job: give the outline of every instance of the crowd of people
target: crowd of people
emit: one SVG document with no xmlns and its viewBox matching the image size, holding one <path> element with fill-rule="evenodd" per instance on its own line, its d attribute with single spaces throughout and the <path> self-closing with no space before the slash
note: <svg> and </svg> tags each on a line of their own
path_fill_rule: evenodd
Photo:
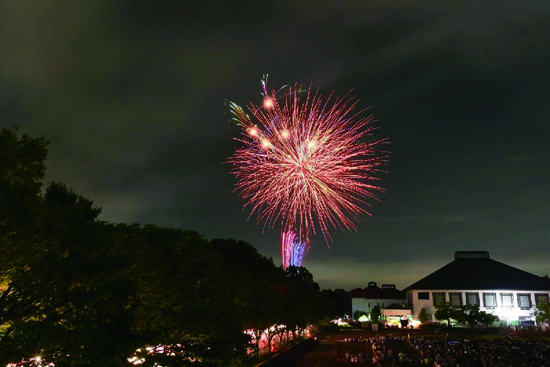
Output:
<svg viewBox="0 0 550 367">
<path fill-rule="evenodd" d="M 364 352 L 360 351 L 356 353 L 350 352 L 349 348 L 344 348 L 347 350 L 344 352 L 340 352 L 336 350 L 333 350 L 333 355 L 339 363 L 340 362 L 364 363 L 367 361 L 367 357 Z M 346 343 L 364 343 L 369 341 L 369 338 L 359 337 L 347 337 L 339 341 Z"/>
<path fill-rule="evenodd" d="M 339 341 L 346 343 L 368 343 L 358 348 L 350 346 L 339 352 L 333 352 L 337 362 L 355 362 L 370 366 L 385 367 L 389 366 L 394 367 L 507 367 L 550 367 L 550 342 L 540 339 L 520 339 L 516 338 L 488 339 L 474 339 L 451 337 L 438 337 L 382 336 L 370 337 L 345 338 Z"/>
<path fill-rule="evenodd" d="M 397 359 L 392 362 L 392 366 L 406 367 L 415 366 L 454 367 L 550 367 L 550 342 L 542 340 L 526 340 L 509 338 L 501 339 L 479 339 L 428 337 L 406 338 L 400 340 L 407 339 L 414 351 L 411 356 L 400 353 Z"/>
<path fill-rule="evenodd" d="M 334 356 L 336 357 L 337 361 L 342 361 L 356 363 L 365 363 L 369 364 L 371 362 L 375 365 L 383 365 L 388 358 L 392 358 L 392 350 L 388 348 L 385 342 L 385 336 L 377 336 L 375 337 L 351 337 L 342 339 L 341 342 L 348 343 L 367 343 L 370 347 L 371 351 L 367 353 L 361 351 L 354 354 L 347 351 L 344 353 L 340 353 L 333 351 Z"/>
</svg>

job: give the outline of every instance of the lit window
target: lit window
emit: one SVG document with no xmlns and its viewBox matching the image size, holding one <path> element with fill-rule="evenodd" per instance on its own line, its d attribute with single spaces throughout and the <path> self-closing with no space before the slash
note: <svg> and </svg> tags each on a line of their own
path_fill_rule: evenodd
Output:
<svg viewBox="0 0 550 367">
<path fill-rule="evenodd" d="M 518 293 L 518 306 L 522 309 L 530 309 L 531 307 L 531 299 L 530 294 L 526 293 L 524 294 L 520 293 L 519 295 Z"/>
<path fill-rule="evenodd" d="M 496 293 L 483 293 L 483 299 L 484 307 L 489 308 L 493 308 L 497 306 L 496 297 Z"/>
<path fill-rule="evenodd" d="M 513 307 L 513 294 L 511 293 L 501 293 L 501 303 L 502 307 Z"/>
<path fill-rule="evenodd" d="M 453 307 L 458 307 L 462 306 L 462 293 L 458 292 L 450 292 L 449 294 L 450 302 Z"/>
<path fill-rule="evenodd" d="M 477 293 L 466 293 L 466 303 L 469 305 L 480 305 L 479 298 L 479 293 L 475 292 Z"/>
</svg>

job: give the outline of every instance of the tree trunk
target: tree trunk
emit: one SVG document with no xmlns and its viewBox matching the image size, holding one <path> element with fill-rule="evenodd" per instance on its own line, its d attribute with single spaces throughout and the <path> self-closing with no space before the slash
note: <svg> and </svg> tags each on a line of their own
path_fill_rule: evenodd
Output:
<svg viewBox="0 0 550 367">
<path fill-rule="evenodd" d="M 256 352 L 259 358 L 260 355 L 260 343 L 262 332 L 260 331 L 255 331 L 256 339 Z"/>
<path fill-rule="evenodd" d="M 273 335 L 269 334 L 268 334 L 267 338 L 268 342 L 268 352 L 271 353 L 272 351 L 272 341 Z"/>
</svg>

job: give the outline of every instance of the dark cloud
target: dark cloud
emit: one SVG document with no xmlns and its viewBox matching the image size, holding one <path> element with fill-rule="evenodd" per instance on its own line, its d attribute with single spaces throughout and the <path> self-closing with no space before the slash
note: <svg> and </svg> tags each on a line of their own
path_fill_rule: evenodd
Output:
<svg viewBox="0 0 550 367">
<path fill-rule="evenodd" d="M 546 141 L 550 132 L 545 105 L 550 96 L 550 27 L 550 5 L 542 0 L 519 5 L 513 2 L 425 3 L 310 1 L 294 2 L 220 1 L 198 2 L 167 1 L 153 5 L 148 1 L 96 1 L 87 3 L 67 1 L 32 1 L 0 2 L 0 119 L 2 126 L 20 125 L 23 131 L 51 139 L 48 180 L 62 180 L 102 205 L 104 220 L 142 222 L 196 229 L 208 237 L 237 237 L 254 243 L 261 252 L 278 260 L 278 232 L 256 224 L 242 208 L 242 203 L 232 192 L 234 180 L 228 173 L 230 168 L 225 162 L 237 144 L 230 139 L 237 133 L 225 106 L 228 99 L 244 104 L 259 97 L 261 76 L 268 71 L 272 85 L 314 82 L 326 94 L 335 89 L 340 95 L 352 88 L 364 107 L 371 106 L 382 136 L 390 137 L 391 161 L 383 181 L 387 191 L 372 208 L 374 217 L 361 217 L 358 233 L 335 233 L 330 252 L 321 238 L 316 238 L 306 261 L 324 286 L 358 286 L 370 280 L 393 281 L 403 286 L 450 260 L 455 249 L 489 249 L 495 257 L 540 274 L 550 271 L 539 259 L 549 255 L 550 149 Z"/>
</svg>

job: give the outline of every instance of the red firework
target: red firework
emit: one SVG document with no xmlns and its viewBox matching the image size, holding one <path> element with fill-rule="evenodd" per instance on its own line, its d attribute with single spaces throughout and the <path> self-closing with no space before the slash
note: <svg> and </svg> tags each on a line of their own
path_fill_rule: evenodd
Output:
<svg viewBox="0 0 550 367">
<path fill-rule="evenodd" d="M 242 130 L 242 136 L 236 139 L 244 145 L 237 149 L 229 161 L 234 167 L 231 173 L 237 177 L 236 190 L 251 210 L 250 216 L 257 215 L 258 221 L 272 228 L 280 223 L 282 232 L 295 231 L 300 242 L 309 244 L 310 236 L 320 230 L 328 244 L 331 239 L 329 229 L 355 230 L 359 214 L 369 214 L 365 208 L 383 189 L 375 184 L 378 180 L 375 176 L 386 159 L 386 155 L 377 149 L 385 139 L 363 142 L 365 136 L 371 136 L 374 129 L 372 116 L 363 116 L 364 110 L 356 112 L 357 101 L 347 95 L 340 98 L 330 96 L 325 100 L 313 89 L 302 90 L 297 86 L 291 88 L 279 99 L 275 90 L 268 92 L 265 79 L 263 85 L 263 102 L 259 105 L 250 102 L 246 111 L 234 103 L 229 104 L 231 111 Z"/>
</svg>

